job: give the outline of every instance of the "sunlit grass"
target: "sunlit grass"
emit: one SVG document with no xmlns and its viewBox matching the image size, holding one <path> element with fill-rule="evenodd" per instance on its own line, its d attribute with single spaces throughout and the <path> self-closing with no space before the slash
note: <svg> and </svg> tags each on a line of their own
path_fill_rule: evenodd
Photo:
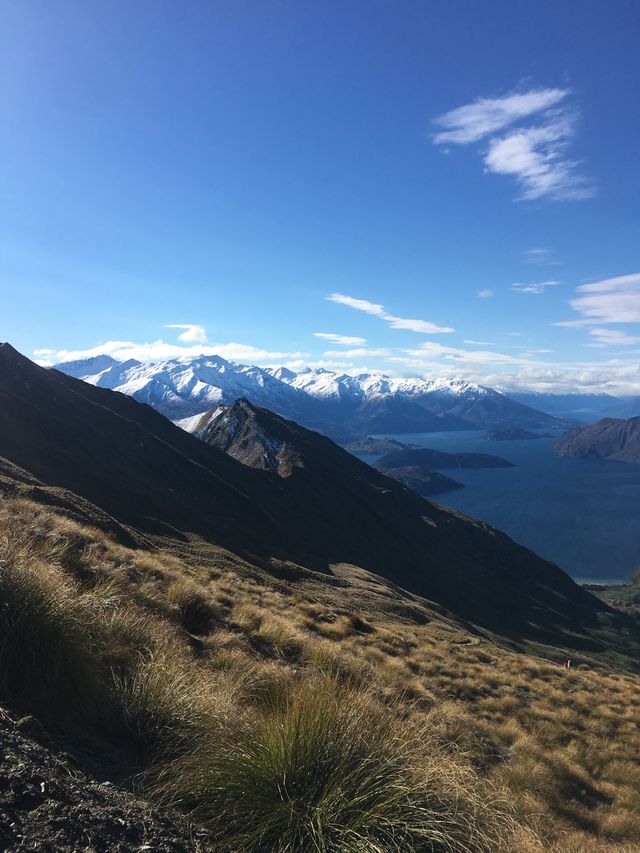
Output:
<svg viewBox="0 0 640 853">
<path fill-rule="evenodd" d="M 420 624 L 356 606 L 355 594 L 314 585 L 287 588 L 266 578 L 159 551 L 126 548 L 104 535 L 27 502 L 7 502 L 0 511 L 0 702 L 63 732 L 75 743 L 97 743 L 124 775 L 135 773 L 140 790 L 191 809 L 219 835 L 220 850 L 508 850 L 523 853 L 619 853 L 640 849 L 640 680 L 636 675 L 585 667 L 569 671 L 552 662 L 509 652 L 442 619 Z M 241 791 L 254 791 L 253 806 Z M 451 821 L 456 812 L 460 833 Z"/>
</svg>

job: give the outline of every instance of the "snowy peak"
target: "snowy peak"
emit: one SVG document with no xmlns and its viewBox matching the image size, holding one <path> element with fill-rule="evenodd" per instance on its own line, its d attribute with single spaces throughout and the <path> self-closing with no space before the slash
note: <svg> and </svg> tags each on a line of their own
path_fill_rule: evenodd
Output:
<svg viewBox="0 0 640 853">
<path fill-rule="evenodd" d="M 304 460 L 302 455 L 288 440 L 279 420 L 268 411 L 256 409 L 246 398 L 241 398 L 230 407 L 213 417 L 205 416 L 208 420 L 206 425 L 198 424 L 197 435 L 206 443 L 216 447 L 247 466 L 276 473 L 283 478 L 289 478 L 296 468 L 304 468 Z"/>
<path fill-rule="evenodd" d="M 98 375 L 112 367 L 121 363 L 109 355 L 99 355 L 94 357 L 73 361 L 65 362 L 63 372 L 70 376 L 77 378 L 83 378 L 86 376 Z M 57 365 L 55 369 L 61 369 L 61 365 Z"/>
<path fill-rule="evenodd" d="M 193 359 L 174 359 L 159 363 L 115 362 L 100 372 L 95 371 L 96 364 L 87 364 L 84 374 L 81 367 L 72 364 L 73 375 L 99 387 L 106 387 L 129 395 L 156 408 L 168 417 L 176 420 L 203 413 L 214 406 L 233 403 L 238 397 L 245 396 L 266 405 L 295 396 L 295 392 L 286 384 L 259 367 L 248 365 L 237 365 L 217 356 L 203 356 Z M 61 363 L 55 368 L 67 373 L 67 363 Z"/>
<path fill-rule="evenodd" d="M 174 359 L 159 363 L 118 362 L 108 356 L 57 365 L 57 369 L 100 387 L 120 391 L 148 404 L 175 421 L 191 418 L 243 398 L 314 429 L 342 439 L 383 430 L 388 433 L 423 432 L 459 429 L 520 427 L 525 428 L 548 428 L 558 424 L 555 418 L 514 400 L 502 393 L 461 379 L 426 379 L 419 377 L 393 377 L 378 373 L 346 374 L 319 368 L 295 372 L 287 368 L 263 368 L 230 362 L 218 356 L 202 356 L 192 359 Z"/>
</svg>

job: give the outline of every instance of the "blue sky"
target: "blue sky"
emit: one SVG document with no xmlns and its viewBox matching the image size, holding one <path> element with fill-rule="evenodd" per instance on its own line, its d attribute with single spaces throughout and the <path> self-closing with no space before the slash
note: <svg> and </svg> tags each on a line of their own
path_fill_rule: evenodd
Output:
<svg viewBox="0 0 640 853">
<path fill-rule="evenodd" d="M 214 350 L 233 360 L 263 364 L 319 365 L 352 371 L 365 368 L 420 375 L 457 375 L 505 386 L 640 393 L 640 205 L 639 178 L 640 6 L 635 2 L 491 2 L 448 0 L 421 2 L 265 0 L 222 2 L 0 0 L 0 337 L 46 363 L 104 350 L 120 357 L 158 358 Z"/>
</svg>

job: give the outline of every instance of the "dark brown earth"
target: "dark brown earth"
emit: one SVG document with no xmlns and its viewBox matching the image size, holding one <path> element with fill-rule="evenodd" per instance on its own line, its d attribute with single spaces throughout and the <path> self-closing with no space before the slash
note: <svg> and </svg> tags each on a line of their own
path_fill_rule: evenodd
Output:
<svg viewBox="0 0 640 853">
<path fill-rule="evenodd" d="M 164 813 L 111 784 L 90 779 L 74 765 L 68 756 L 42 744 L 47 736 L 33 717 L 19 719 L 0 709 L 0 850 L 6 853 L 17 851 L 37 851 L 41 853 L 125 853 L 148 850 L 154 853 L 198 853 L 207 849 L 207 837 L 202 831 L 194 829 L 182 816 Z"/>
</svg>

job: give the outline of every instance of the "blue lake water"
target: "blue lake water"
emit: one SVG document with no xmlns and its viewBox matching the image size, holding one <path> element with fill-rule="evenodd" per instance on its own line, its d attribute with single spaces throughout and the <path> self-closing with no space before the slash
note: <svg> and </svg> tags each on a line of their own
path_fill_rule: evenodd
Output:
<svg viewBox="0 0 640 853">
<path fill-rule="evenodd" d="M 552 438 L 514 441 L 487 441 L 483 432 L 465 431 L 438 433 L 393 435 L 398 441 L 449 452 L 482 452 L 500 456 L 514 463 L 515 467 L 471 470 L 448 470 L 441 472 L 465 484 L 464 488 L 435 497 L 437 502 L 488 522 L 540 555 L 556 563 L 575 578 L 584 581 L 620 582 L 626 580 L 634 568 L 640 564 L 640 466 L 597 460 L 584 460 L 558 457 L 551 451 Z"/>
</svg>

